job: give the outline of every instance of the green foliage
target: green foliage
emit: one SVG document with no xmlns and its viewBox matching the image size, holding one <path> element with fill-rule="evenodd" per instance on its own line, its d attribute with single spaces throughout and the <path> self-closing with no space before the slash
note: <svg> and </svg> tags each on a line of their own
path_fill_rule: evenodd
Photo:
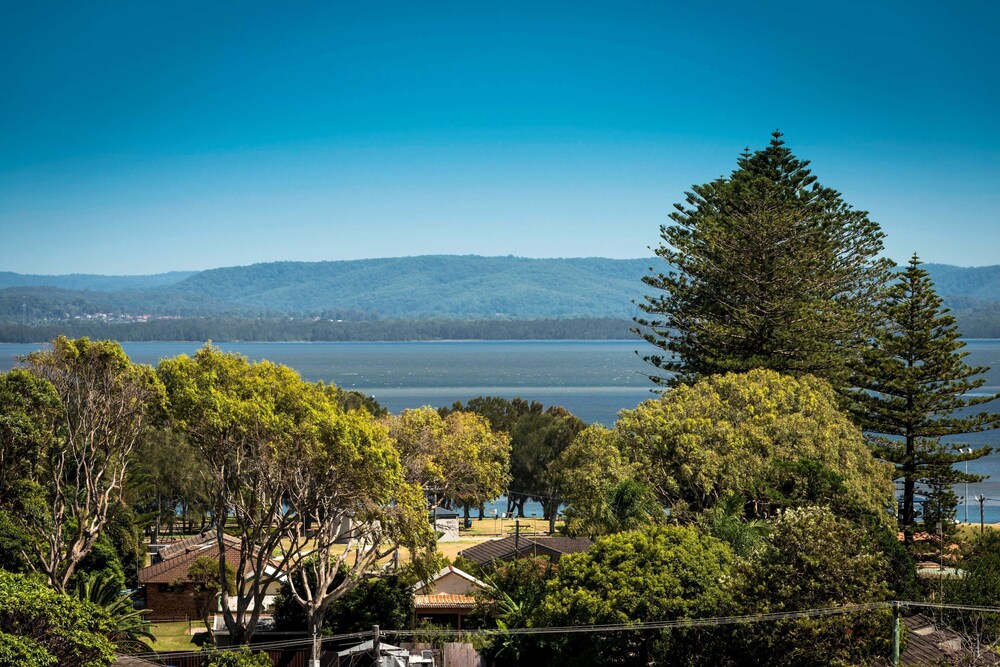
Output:
<svg viewBox="0 0 1000 667">
<path fill-rule="evenodd" d="M 62 410 L 62 404 L 58 394 L 51 383 L 24 370 L 16 369 L 0 375 L 0 504 L 13 501 L 16 495 L 13 488 L 18 481 L 25 478 L 36 479 L 42 474 L 41 467 L 50 450 L 58 440 L 56 426 Z"/>
<path fill-rule="evenodd" d="M 493 431 L 485 418 L 470 412 L 451 412 L 443 417 L 430 407 L 402 411 L 399 416 L 390 416 L 386 419 L 390 434 L 396 441 L 408 480 L 419 485 L 439 498 L 451 499 L 459 504 L 474 506 L 497 497 L 506 489 L 510 476 L 510 439 L 507 434 Z"/>
<path fill-rule="evenodd" d="M 134 610 L 132 596 L 123 593 L 119 579 L 115 576 L 106 572 L 94 572 L 78 577 L 76 596 L 82 601 L 89 602 L 101 608 L 108 616 L 111 629 L 108 637 L 115 645 L 119 653 L 141 653 L 149 651 L 149 647 L 143 640 L 155 641 L 155 637 L 149 632 L 149 625 L 144 616 L 150 614 L 149 610 Z"/>
<path fill-rule="evenodd" d="M 32 538 L 19 524 L 11 519 L 5 511 L 0 510 L 0 569 L 10 572 L 19 573 L 26 573 L 31 571 L 29 560 L 32 549 Z"/>
<path fill-rule="evenodd" d="M 890 565 L 867 531 L 835 515 L 827 508 L 803 507 L 784 511 L 770 523 L 770 534 L 766 547 L 752 560 L 740 563 L 744 584 L 739 590 L 738 599 L 745 613 L 767 613 L 886 601 L 889 591 L 885 580 Z M 748 665 L 771 664 L 773 656 L 781 656 L 782 665 L 847 665 L 872 664 L 877 656 L 884 656 L 888 648 L 888 611 L 875 611 L 823 618 L 803 619 L 756 625 L 737 635 L 740 640 L 733 645 L 745 652 L 737 662 Z"/>
<path fill-rule="evenodd" d="M 769 529 L 767 523 L 760 519 L 747 519 L 745 515 L 746 505 L 745 501 L 740 495 L 730 494 L 721 499 L 714 508 L 706 513 L 706 527 L 709 534 L 728 544 L 735 554 L 744 558 L 756 556 L 765 546 Z"/>
<path fill-rule="evenodd" d="M 109 639 L 114 629 L 108 615 L 101 608 L 57 592 L 29 578 L 0 570 L 0 657 L 5 654 L 34 661 L 39 665 L 53 664 L 86 667 L 102 667 L 112 664 L 115 647 Z M 0 664 L 19 665 L 24 663 L 14 661 Z"/>
<path fill-rule="evenodd" d="M 220 651 L 211 651 L 207 653 L 203 661 L 203 667 L 272 667 L 273 663 L 267 653 L 263 651 L 253 652 L 245 646 L 240 649 Z"/>
<path fill-rule="evenodd" d="M 619 449 L 614 432 L 600 425 L 593 425 L 581 432 L 549 467 L 566 506 L 563 512 L 565 530 L 568 534 L 594 536 L 614 532 L 611 503 L 615 488 L 634 473 L 632 468 L 624 459 Z"/>
<path fill-rule="evenodd" d="M 441 409 L 442 415 L 465 410 L 486 417 L 494 431 L 503 431 L 509 434 L 511 445 L 510 468 L 510 487 L 507 492 L 509 514 L 517 509 L 519 516 L 524 517 L 524 503 L 533 498 L 542 504 L 545 517 L 554 525 L 557 511 L 562 499 L 557 481 L 552 473 L 551 465 L 585 426 L 584 422 L 561 407 L 552 406 L 547 409 L 537 401 L 528 402 L 520 398 L 480 397 L 469 400 L 465 408 L 458 401 L 449 409 Z"/>
<path fill-rule="evenodd" d="M 858 429 L 837 408 L 836 397 L 828 384 L 811 376 L 795 378 L 767 370 L 755 370 L 747 373 L 712 376 L 666 393 L 660 398 L 621 412 L 615 428 L 622 453 L 637 465 L 636 474 L 654 489 L 665 504 L 671 507 L 675 517 L 712 508 L 723 497 L 733 493 L 748 499 L 747 518 L 771 516 L 777 508 L 806 499 L 813 473 L 830 479 L 822 488 L 835 497 L 823 499 L 864 509 L 874 515 L 884 514 L 892 502 L 892 487 L 888 467 L 872 458 Z M 832 472 L 823 472 L 817 464 Z"/>
<path fill-rule="evenodd" d="M 891 287 L 881 307 L 883 320 L 872 345 L 865 351 L 856 368 L 852 381 L 856 389 L 848 392 L 852 412 L 856 420 L 866 431 L 884 436 L 873 440 L 876 455 L 894 464 L 897 478 L 903 480 L 903 506 L 898 522 L 909 534 L 918 514 L 914 499 L 918 484 L 937 489 L 930 507 L 934 520 L 948 521 L 955 499 L 943 493 L 944 486 L 960 481 L 980 481 L 979 476 L 967 476 L 952 469 L 952 464 L 983 457 L 992 449 L 986 446 L 974 452 L 962 452 L 960 444 L 939 442 L 942 437 L 983 431 L 1000 427 L 1000 412 L 974 412 L 970 409 L 997 399 L 1000 394 L 973 395 L 985 382 L 986 367 L 969 367 L 963 360 L 967 353 L 954 319 L 943 306 L 931 280 L 915 254 L 906 269 Z"/>
<path fill-rule="evenodd" d="M 0 631 L 0 667 L 48 667 L 57 663 L 57 658 L 47 651 L 35 641 L 27 637 L 15 636 Z"/>
<path fill-rule="evenodd" d="M 841 387 L 846 379 L 848 364 L 866 340 L 873 321 L 874 301 L 888 276 L 889 261 L 879 259 L 884 235 L 865 212 L 852 209 L 835 190 L 820 185 L 807 167 L 809 162 L 796 159 L 776 131 L 768 148 L 742 154 L 732 175 L 693 188 L 685 204 L 675 205 L 671 226 L 661 226 L 662 243 L 655 253 L 668 264 L 666 272 L 645 276 L 644 283 L 656 291 L 639 304 L 648 317 L 636 319 L 637 333 L 660 350 L 644 358 L 657 369 L 675 376 L 651 375 L 656 384 L 687 383 L 712 374 L 767 368 L 791 375 L 813 374 Z"/>
<path fill-rule="evenodd" d="M 666 526 L 601 537 L 588 551 L 563 557 L 555 578 L 548 585 L 547 594 L 532 620 L 532 625 L 553 626 L 619 623 L 714 616 L 728 610 L 731 604 L 733 553 L 724 543 L 688 527 Z M 683 663 L 684 641 L 682 631 L 672 637 L 666 633 L 642 632 L 638 633 L 590 633 L 555 638 L 547 648 L 557 650 L 564 663 L 595 665 L 647 664 L 657 644 L 678 663 Z"/>
<path fill-rule="evenodd" d="M 57 591 L 67 590 L 75 570 L 94 547 L 122 504 L 125 480 L 133 449 L 151 423 L 162 418 L 165 405 L 164 389 L 152 367 L 132 363 L 117 342 L 60 338 L 52 340 L 51 349 L 32 352 L 24 360 L 28 372 L 51 383 L 63 407 L 53 428 L 60 438 L 59 446 L 50 448 L 40 460 L 30 478 L 46 498 L 44 516 L 26 515 L 22 526 L 33 538 L 38 567 Z"/>
<path fill-rule="evenodd" d="M 975 607 L 996 607 L 1000 596 L 1000 531 L 988 529 L 975 538 L 960 564 L 964 576 L 945 579 L 942 583 L 945 603 Z M 982 663 L 970 660 L 968 664 L 987 664 L 993 658 L 995 649 L 1000 639 L 1000 614 L 969 610 L 949 610 L 943 612 L 946 624 L 960 633 L 965 641 L 964 648 L 978 658 L 982 658 Z"/>
<path fill-rule="evenodd" d="M 413 591 L 408 581 L 399 576 L 367 577 L 331 603 L 326 610 L 323 621 L 323 630 L 334 634 L 369 630 L 376 624 L 385 629 L 404 629 L 409 627 L 413 614 Z M 307 629 L 305 613 L 292 597 L 287 583 L 283 583 L 276 599 L 273 612 L 276 629 L 290 631 L 303 631 Z"/>
</svg>

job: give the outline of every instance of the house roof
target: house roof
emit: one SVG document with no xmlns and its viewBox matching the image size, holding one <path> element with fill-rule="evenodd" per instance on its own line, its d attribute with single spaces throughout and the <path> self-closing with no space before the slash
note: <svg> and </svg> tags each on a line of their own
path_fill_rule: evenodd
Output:
<svg viewBox="0 0 1000 667">
<path fill-rule="evenodd" d="M 419 612 L 421 611 L 445 609 L 471 609 L 475 607 L 476 599 L 472 596 L 467 595 L 445 594 L 435 594 L 433 595 L 418 595 L 414 596 L 414 609 Z"/>
<path fill-rule="evenodd" d="M 433 587 L 433 583 L 442 579 L 450 574 L 453 574 L 467 581 L 474 586 L 484 589 L 491 588 L 489 585 L 463 570 L 452 565 L 446 566 L 433 576 L 428 583 L 419 582 L 413 586 L 413 590 L 418 593 Z"/>
<path fill-rule="evenodd" d="M 138 577 L 140 584 L 163 583 L 167 584 L 186 580 L 189 567 L 200 557 L 207 557 L 219 560 L 220 552 L 215 532 L 211 531 L 200 536 L 195 540 L 183 540 L 185 544 L 171 550 L 165 559 L 140 570 Z M 227 546 L 226 553 L 226 561 L 235 568 L 239 565 L 239 549 L 242 542 L 237 538 L 224 534 L 223 539 Z"/>
<path fill-rule="evenodd" d="M 216 531 L 213 529 L 172 542 L 166 543 L 161 545 L 158 552 L 158 556 L 159 560 L 165 560 L 184 552 L 190 548 L 216 539 Z"/>
<path fill-rule="evenodd" d="M 458 554 L 480 564 L 486 564 L 495 560 L 504 560 L 512 558 L 519 554 L 540 552 L 549 554 L 562 555 L 584 551 L 592 545 L 592 541 L 587 538 L 553 537 L 534 537 L 530 538 L 512 536 L 501 539 L 487 541 L 462 550 Z"/>
</svg>

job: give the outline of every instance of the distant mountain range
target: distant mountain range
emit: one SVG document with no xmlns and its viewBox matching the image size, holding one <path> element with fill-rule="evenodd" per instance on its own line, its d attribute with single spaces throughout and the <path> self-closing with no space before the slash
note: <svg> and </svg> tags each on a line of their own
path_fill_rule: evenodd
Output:
<svg viewBox="0 0 1000 667">
<path fill-rule="evenodd" d="M 191 272 L 176 272 L 144 276 L 63 275 L 47 276 L 0 272 L 0 322 L 34 325 L 84 318 L 123 322 L 143 317 L 317 318 L 323 320 L 524 320 L 589 318 L 628 319 L 637 311 L 632 303 L 648 291 L 640 280 L 651 268 L 665 268 L 658 258 L 620 260 L 601 258 L 532 259 L 516 257 L 447 256 L 412 257 L 320 262 L 278 262 Z M 968 268 L 927 263 L 938 290 L 963 322 L 1000 322 L 1000 266 Z"/>
</svg>

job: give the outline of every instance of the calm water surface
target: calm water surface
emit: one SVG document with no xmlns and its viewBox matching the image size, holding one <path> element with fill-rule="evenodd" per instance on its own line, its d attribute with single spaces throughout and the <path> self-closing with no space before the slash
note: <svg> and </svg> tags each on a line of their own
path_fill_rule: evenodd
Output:
<svg viewBox="0 0 1000 667">
<path fill-rule="evenodd" d="M 426 405 L 441 407 L 482 395 L 517 397 L 565 407 L 586 421 L 612 425 L 619 410 L 633 407 L 653 397 L 646 374 L 649 368 L 636 353 L 650 350 L 643 341 L 447 341 L 433 342 L 217 343 L 221 349 L 241 353 L 253 361 L 266 359 L 293 367 L 308 381 L 320 380 L 369 394 L 392 412 Z M 991 499 L 986 520 L 1000 521 L 1000 452 L 968 464 L 969 472 L 992 475 L 990 480 L 969 486 L 969 497 L 982 493 Z M 1000 340 L 968 340 L 966 363 L 992 367 L 981 393 L 1000 393 Z M 195 352 L 201 345 L 197 343 L 123 343 L 123 348 L 134 361 L 155 365 L 160 359 Z M 38 344 L 0 344 L 0 372 L 15 366 L 17 357 L 39 348 Z M 1000 432 L 969 435 L 961 440 L 976 446 L 992 444 L 1000 449 Z M 978 520 L 978 507 L 973 503 L 969 509 L 969 519 Z M 965 519 L 964 505 L 960 505 L 958 519 Z M 964 497 L 964 484 L 955 491 Z M 1000 405 L 991 405 L 991 410 L 1000 411 Z"/>
</svg>

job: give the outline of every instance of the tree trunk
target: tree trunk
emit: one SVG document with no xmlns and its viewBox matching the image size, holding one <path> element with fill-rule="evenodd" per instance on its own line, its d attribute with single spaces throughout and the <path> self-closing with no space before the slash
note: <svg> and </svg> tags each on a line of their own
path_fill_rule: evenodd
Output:
<svg viewBox="0 0 1000 667">
<path fill-rule="evenodd" d="M 909 544 L 913 542 L 912 527 L 915 521 L 915 505 L 914 501 L 915 489 L 915 482 L 913 478 L 915 466 L 915 438 L 911 435 L 906 435 L 906 454 L 903 466 L 904 478 L 902 524 L 905 543 Z"/>
<path fill-rule="evenodd" d="M 322 652 L 322 625 L 325 609 L 314 609 L 307 612 L 307 628 L 312 638 L 310 667 L 319 666 Z"/>
</svg>

